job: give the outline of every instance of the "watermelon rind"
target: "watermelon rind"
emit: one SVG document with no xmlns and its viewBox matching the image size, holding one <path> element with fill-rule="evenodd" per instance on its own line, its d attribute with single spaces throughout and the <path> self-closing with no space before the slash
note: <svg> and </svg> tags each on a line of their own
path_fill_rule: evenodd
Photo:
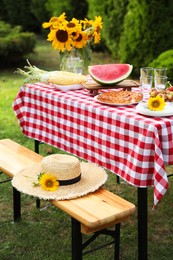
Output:
<svg viewBox="0 0 173 260">
<path fill-rule="evenodd" d="M 131 74 L 133 67 L 133 65 L 129 64 L 104 64 L 102 65 L 96 65 L 88 66 L 88 71 L 90 76 L 97 82 L 102 85 L 114 85 L 126 79 Z"/>
</svg>

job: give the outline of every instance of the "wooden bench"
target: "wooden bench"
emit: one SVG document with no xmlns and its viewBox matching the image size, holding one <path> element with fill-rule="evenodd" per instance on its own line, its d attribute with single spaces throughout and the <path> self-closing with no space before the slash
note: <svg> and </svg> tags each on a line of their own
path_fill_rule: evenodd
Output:
<svg viewBox="0 0 173 260">
<path fill-rule="evenodd" d="M 58 208 L 67 213 L 71 217 L 72 235 L 72 260 L 81 260 L 83 255 L 91 252 L 92 251 L 82 252 L 97 236 L 102 234 L 111 236 L 115 239 L 111 243 L 115 243 L 115 251 L 114 255 L 116 260 L 119 259 L 120 233 L 120 223 L 128 219 L 135 210 L 135 205 L 122 198 L 103 188 L 100 188 L 99 190 L 85 196 L 79 198 L 68 200 L 61 201 L 53 200 L 51 202 L 54 206 Z M 84 244 L 82 241 L 82 234 L 88 234 L 93 232 L 92 238 L 89 238 Z M 115 225 L 115 230 L 106 229 L 114 225 Z M 99 250 L 100 246 L 99 247 L 91 251 Z M 101 247 L 107 246 L 109 244 L 106 244 Z"/>
<path fill-rule="evenodd" d="M 114 239 L 111 243 L 115 243 L 115 260 L 119 259 L 120 231 L 120 223 L 128 219 L 135 210 L 135 205 L 122 198 L 103 188 L 100 189 L 85 196 L 74 199 L 61 201 L 54 200 L 50 200 L 51 204 L 65 212 L 71 217 L 72 233 L 72 260 L 81 260 L 83 254 L 87 254 L 91 251 L 83 252 L 86 247 L 101 234 L 110 236 Z M 25 167 L 29 166 L 34 163 L 38 163 L 42 160 L 42 156 L 15 142 L 9 139 L 0 140 L 0 171 L 12 178 L 14 175 Z M 21 219 L 20 206 L 20 193 L 13 187 L 13 203 L 14 221 Z M 89 234 L 93 233 L 91 238 L 89 238 L 84 244 L 82 240 L 82 234 Z M 107 229 L 115 224 L 115 230 Z M 108 244 L 96 248 L 93 251 L 108 245 Z"/>
<path fill-rule="evenodd" d="M 18 172 L 24 168 L 33 164 L 34 163 L 38 163 L 42 160 L 42 156 L 23 146 L 9 139 L 4 139 L 0 140 L 0 171 L 5 174 L 11 178 Z M 18 192 L 14 187 L 13 190 L 13 217 L 14 221 L 18 221 L 21 217 L 21 205 L 20 192 Z"/>
</svg>

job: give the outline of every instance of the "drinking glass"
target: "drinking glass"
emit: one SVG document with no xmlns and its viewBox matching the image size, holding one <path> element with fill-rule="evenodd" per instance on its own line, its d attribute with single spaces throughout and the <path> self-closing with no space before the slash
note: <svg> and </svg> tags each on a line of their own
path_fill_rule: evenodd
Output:
<svg viewBox="0 0 173 260">
<path fill-rule="evenodd" d="M 140 77 L 153 76 L 153 71 L 155 70 L 151 67 L 141 67 L 140 70 Z"/>
<path fill-rule="evenodd" d="M 167 70 L 169 69 L 165 68 L 154 68 L 154 77 L 158 77 L 167 76 Z"/>
<path fill-rule="evenodd" d="M 148 99 L 150 95 L 148 94 L 151 92 L 153 81 L 153 76 L 142 76 L 144 77 L 140 77 L 140 84 L 143 95 L 143 101 L 147 101 L 147 99 Z"/>
<path fill-rule="evenodd" d="M 168 79 L 167 74 L 167 68 L 155 68 L 154 71 L 154 77 L 155 87 L 157 90 L 161 90 L 165 89 L 166 83 Z"/>
<path fill-rule="evenodd" d="M 167 76 L 161 76 L 159 77 L 155 77 L 155 88 L 159 91 L 160 90 L 164 90 L 165 89 L 168 78 Z"/>
</svg>

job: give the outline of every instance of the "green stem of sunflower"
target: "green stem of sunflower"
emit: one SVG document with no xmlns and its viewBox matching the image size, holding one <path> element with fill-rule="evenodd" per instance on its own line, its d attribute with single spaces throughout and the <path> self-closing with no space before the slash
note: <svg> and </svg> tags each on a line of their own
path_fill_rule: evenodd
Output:
<svg viewBox="0 0 173 260">
<path fill-rule="evenodd" d="M 167 81 L 166 84 L 166 88 L 168 88 L 172 86 L 171 82 L 169 81 Z"/>
</svg>

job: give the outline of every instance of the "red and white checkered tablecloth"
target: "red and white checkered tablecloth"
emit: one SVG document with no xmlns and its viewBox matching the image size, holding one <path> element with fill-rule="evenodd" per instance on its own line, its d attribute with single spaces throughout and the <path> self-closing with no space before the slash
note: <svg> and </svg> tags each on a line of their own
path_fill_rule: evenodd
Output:
<svg viewBox="0 0 173 260">
<path fill-rule="evenodd" d="M 13 108 L 22 130 L 25 135 L 30 138 L 41 141 L 77 156 L 83 159 L 99 164 L 122 178 L 130 184 L 140 187 L 154 186 L 154 204 L 155 206 L 165 193 L 168 188 L 168 181 L 165 169 L 165 165 L 173 164 L 173 117 L 165 117 L 161 118 L 149 117 L 138 114 L 135 109 L 135 105 L 127 106 L 113 106 L 103 105 L 95 101 L 93 97 L 88 90 L 84 89 L 65 92 L 57 90 L 53 87 L 39 82 L 34 84 L 25 84 L 19 91 L 13 103 Z"/>
</svg>

